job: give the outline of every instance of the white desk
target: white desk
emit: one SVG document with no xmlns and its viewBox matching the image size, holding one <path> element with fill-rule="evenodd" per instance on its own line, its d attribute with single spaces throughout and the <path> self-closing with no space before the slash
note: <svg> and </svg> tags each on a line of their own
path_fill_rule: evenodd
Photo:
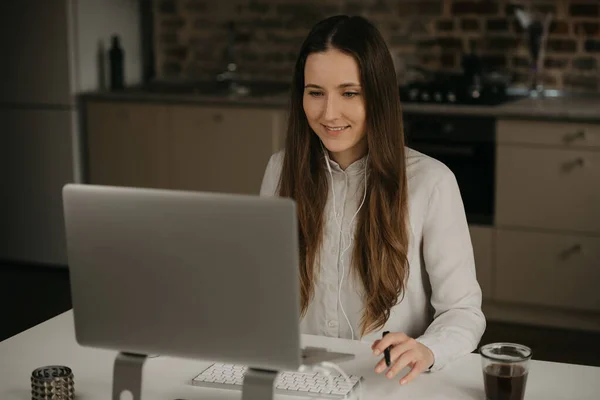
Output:
<svg viewBox="0 0 600 400">
<path fill-rule="evenodd" d="M 116 352 L 81 347 L 75 342 L 72 312 L 69 311 L 0 343 L 0 400 L 30 400 L 30 374 L 37 367 L 56 364 L 69 366 L 74 374 L 76 396 L 78 400 L 106 400 L 111 398 L 113 364 Z M 364 343 L 314 336 L 302 336 L 303 344 L 327 347 L 333 350 L 356 353 L 356 360 L 340 364 L 347 372 L 364 376 L 363 399 L 408 399 L 412 400 L 425 399 L 463 399 L 484 400 L 484 394 L 479 355 L 470 354 L 441 371 L 422 375 L 407 386 L 400 386 L 397 379 L 392 381 L 373 372 L 377 358 L 371 355 L 370 345 Z M 164 357 L 147 359 L 144 367 L 143 400 L 164 400 L 241 399 L 241 392 L 193 387 L 187 383 L 210 363 Z M 570 400 L 583 399 L 596 400 L 600 398 L 600 368 L 538 361 L 533 360 L 531 367 L 525 396 L 527 400 Z M 275 398 L 298 399 L 298 397 L 280 396 Z"/>
</svg>

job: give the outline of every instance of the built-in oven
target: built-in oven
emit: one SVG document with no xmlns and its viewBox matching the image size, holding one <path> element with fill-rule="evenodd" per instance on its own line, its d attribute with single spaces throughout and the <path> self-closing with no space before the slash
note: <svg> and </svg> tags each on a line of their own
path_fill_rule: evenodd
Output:
<svg viewBox="0 0 600 400">
<path fill-rule="evenodd" d="M 409 113 L 404 113 L 404 120 L 405 133 L 408 146 L 440 161 L 450 168 L 456 177 L 460 190 L 469 224 L 494 225 L 495 171 L 495 119 L 491 117 L 467 116 L 455 116 Z"/>
</svg>

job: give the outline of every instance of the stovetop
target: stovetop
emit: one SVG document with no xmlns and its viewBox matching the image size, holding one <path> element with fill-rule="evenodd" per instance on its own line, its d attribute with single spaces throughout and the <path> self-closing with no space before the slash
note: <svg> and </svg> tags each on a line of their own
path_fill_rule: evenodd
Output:
<svg viewBox="0 0 600 400">
<path fill-rule="evenodd" d="M 499 81 L 485 81 L 481 79 L 468 79 L 460 75 L 455 75 L 424 82 L 415 82 L 399 86 L 400 98 L 403 103 L 457 104 L 458 105 L 474 105 L 491 106 L 503 104 L 514 99 L 507 92 L 507 85 Z"/>
</svg>

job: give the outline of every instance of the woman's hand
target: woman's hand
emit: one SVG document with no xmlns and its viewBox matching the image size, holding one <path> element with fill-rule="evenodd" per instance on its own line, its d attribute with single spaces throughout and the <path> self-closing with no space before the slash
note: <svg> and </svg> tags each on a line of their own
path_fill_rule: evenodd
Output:
<svg viewBox="0 0 600 400">
<path fill-rule="evenodd" d="M 372 346 L 374 355 L 381 355 L 388 346 L 393 346 L 390 350 L 390 368 L 386 375 L 389 378 L 393 378 L 406 366 L 410 367 L 411 371 L 400 380 L 400 384 L 405 384 L 411 381 L 421 373 L 432 366 L 434 362 L 434 356 L 432 352 L 429 348 L 412 338 L 401 332 L 391 332 L 383 338 L 374 342 Z M 386 369 L 385 359 L 383 359 L 375 366 L 375 372 L 380 373 Z"/>
</svg>

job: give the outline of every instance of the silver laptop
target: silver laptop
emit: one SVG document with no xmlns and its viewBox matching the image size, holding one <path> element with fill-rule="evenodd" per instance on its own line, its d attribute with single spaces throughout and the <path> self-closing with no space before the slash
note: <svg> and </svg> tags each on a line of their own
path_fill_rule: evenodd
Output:
<svg viewBox="0 0 600 400">
<path fill-rule="evenodd" d="M 295 204 L 291 199 L 237 195 L 75 184 L 69 184 L 62 188 L 76 340 L 81 345 L 141 354 L 156 354 L 234 363 L 270 370 L 297 370 L 300 366 L 325 361 L 350 359 L 352 355 L 327 352 L 323 349 L 300 349 L 297 221 Z"/>
<path fill-rule="evenodd" d="M 248 364 L 258 368 L 273 369 L 297 369 L 302 363 L 300 345 L 297 229 L 295 203 L 289 199 L 148 189 L 69 184 L 63 188 L 64 211 L 76 338 L 81 345 L 145 354 L 156 354 Z"/>
</svg>

